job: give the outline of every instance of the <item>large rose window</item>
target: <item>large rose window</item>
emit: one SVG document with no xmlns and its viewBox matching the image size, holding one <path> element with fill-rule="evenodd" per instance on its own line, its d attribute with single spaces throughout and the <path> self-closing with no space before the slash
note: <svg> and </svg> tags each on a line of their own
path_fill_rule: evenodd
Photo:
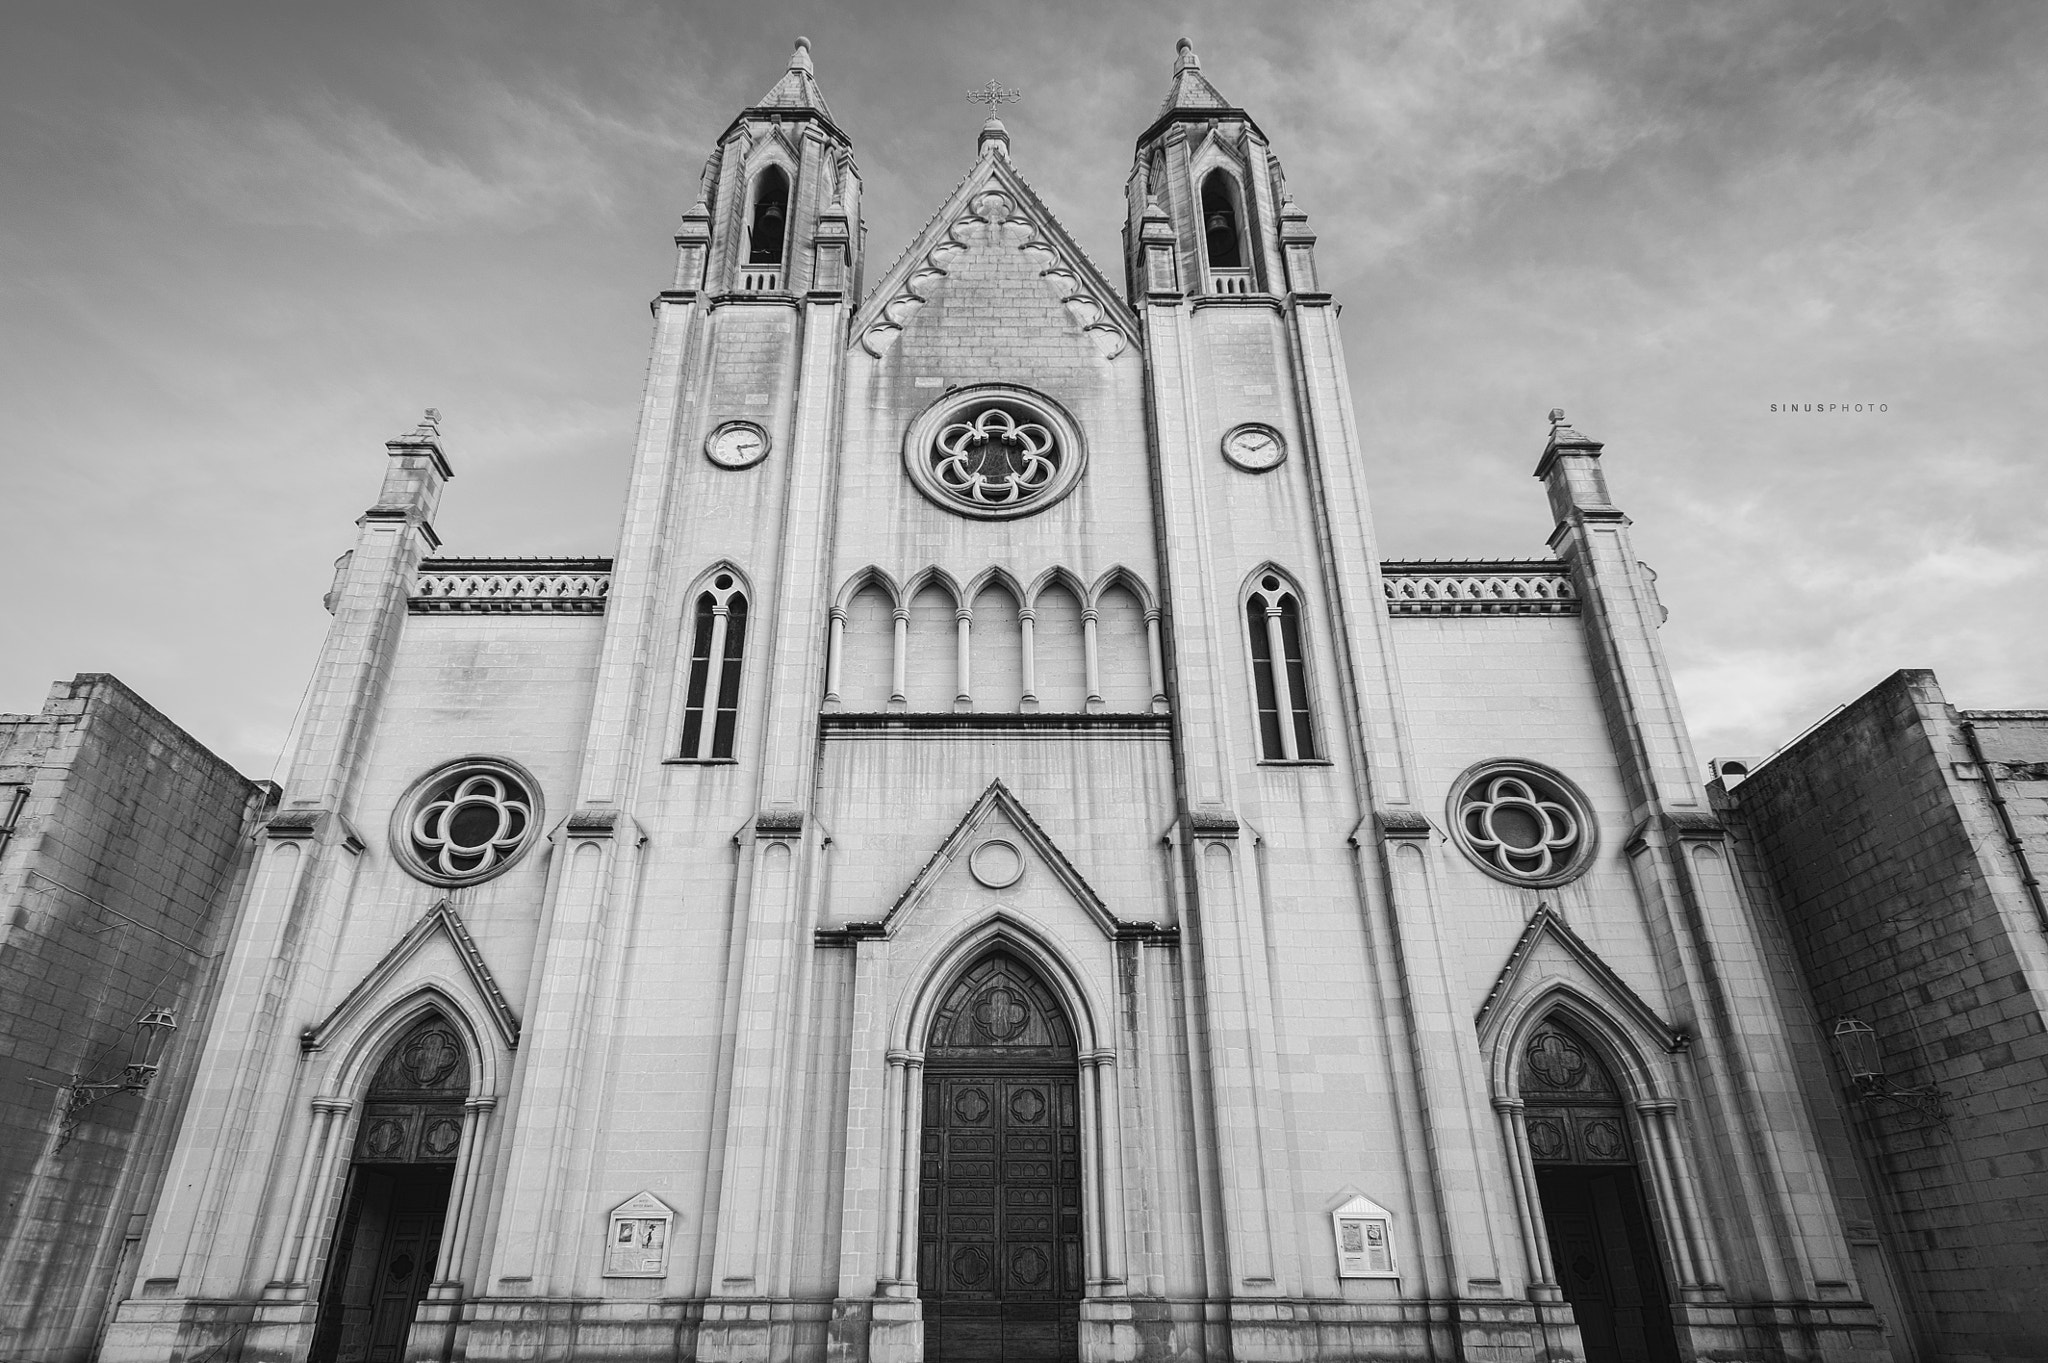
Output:
<svg viewBox="0 0 2048 1363">
<path fill-rule="evenodd" d="M 394 816 L 393 841 L 409 872 L 429 882 L 451 886 L 480 882 L 503 872 L 528 848 L 539 825 L 540 812 L 530 776 L 505 763 L 475 759 L 444 768 L 416 785 Z"/>
<path fill-rule="evenodd" d="M 1582 796 L 1563 778 L 1531 764 L 1488 763 L 1465 774 L 1454 789 L 1449 813 L 1455 840 L 1467 856 L 1496 877 L 1516 883 L 1539 886 L 1558 884 L 1581 873 L 1593 847 L 1593 827 Z"/>
<path fill-rule="evenodd" d="M 1079 427 L 1056 405 L 1036 393 L 1001 385 L 978 385 L 953 391 L 925 411 L 913 424 L 905 442 L 905 463 L 912 480 L 927 497 L 955 512 L 982 518 L 1007 518 L 1035 513 L 1062 498 L 1079 476 L 1084 456 Z"/>
</svg>

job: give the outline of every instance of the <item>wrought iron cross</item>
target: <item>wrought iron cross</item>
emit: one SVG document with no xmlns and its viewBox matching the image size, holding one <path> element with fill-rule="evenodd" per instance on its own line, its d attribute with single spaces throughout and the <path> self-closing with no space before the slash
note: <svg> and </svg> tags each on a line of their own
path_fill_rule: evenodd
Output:
<svg viewBox="0 0 2048 1363">
<path fill-rule="evenodd" d="M 999 81 L 991 79 L 985 86 L 967 93 L 966 98 L 971 101 L 988 105 L 992 115 L 1000 105 L 1020 99 L 1022 96 L 1020 91 L 1003 86 Z"/>
</svg>

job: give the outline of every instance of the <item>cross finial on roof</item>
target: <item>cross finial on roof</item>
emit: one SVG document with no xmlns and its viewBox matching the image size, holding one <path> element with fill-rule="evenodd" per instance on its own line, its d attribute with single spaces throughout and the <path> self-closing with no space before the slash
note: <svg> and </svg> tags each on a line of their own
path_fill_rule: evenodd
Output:
<svg viewBox="0 0 2048 1363">
<path fill-rule="evenodd" d="M 992 115 L 1000 105 L 1022 98 L 1020 91 L 1003 86 L 999 81 L 992 79 L 982 87 L 967 93 L 966 98 L 971 101 L 989 105 Z"/>
</svg>

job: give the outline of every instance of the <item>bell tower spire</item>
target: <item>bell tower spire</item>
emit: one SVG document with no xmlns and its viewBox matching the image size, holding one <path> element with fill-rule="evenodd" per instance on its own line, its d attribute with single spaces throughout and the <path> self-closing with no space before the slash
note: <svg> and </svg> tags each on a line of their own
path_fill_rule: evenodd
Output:
<svg viewBox="0 0 2048 1363">
<path fill-rule="evenodd" d="M 834 121 L 817 79 L 808 38 L 797 38 L 785 72 L 757 103 L 741 111 L 721 137 L 704 170 L 698 200 L 684 216 L 678 232 L 677 290 L 728 293 L 801 294 L 815 289 L 858 292 L 860 176 L 853 162 L 852 142 Z"/>
<path fill-rule="evenodd" d="M 1158 118 L 1139 139 L 1128 188 L 1127 269 L 1132 296 L 1162 289 L 1162 273 L 1170 264 L 1171 289 L 1191 295 L 1277 295 L 1314 288 L 1299 278 L 1285 241 L 1306 235 L 1306 222 L 1283 221 L 1299 212 L 1284 204 L 1284 178 L 1265 136 L 1248 113 L 1232 104 L 1205 75 L 1192 43 L 1184 37 L 1178 42 L 1171 86 Z"/>
</svg>

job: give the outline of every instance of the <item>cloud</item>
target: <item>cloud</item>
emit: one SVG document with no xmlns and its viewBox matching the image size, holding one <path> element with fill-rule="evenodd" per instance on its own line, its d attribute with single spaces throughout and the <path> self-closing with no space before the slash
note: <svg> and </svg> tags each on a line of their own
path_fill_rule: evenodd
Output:
<svg viewBox="0 0 2048 1363">
<path fill-rule="evenodd" d="M 520 94 L 493 79 L 451 82 L 453 135 L 438 142 L 401 132 L 383 112 L 330 93 L 310 95 L 293 107 L 180 112 L 137 125 L 135 155 L 162 191 L 203 201 L 210 209 L 237 221 L 261 226 L 330 228 L 372 235 L 478 226 L 513 227 L 544 221 L 570 205 L 603 211 L 612 201 L 606 146 L 626 130 L 565 96 Z M 655 137 L 644 128 L 633 130 L 641 140 Z"/>
</svg>

